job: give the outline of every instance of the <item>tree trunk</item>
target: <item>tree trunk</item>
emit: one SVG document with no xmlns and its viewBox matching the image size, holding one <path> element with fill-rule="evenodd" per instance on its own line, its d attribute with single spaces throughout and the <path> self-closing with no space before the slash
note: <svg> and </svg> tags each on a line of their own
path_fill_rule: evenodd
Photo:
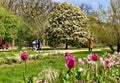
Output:
<svg viewBox="0 0 120 83">
<path fill-rule="evenodd" d="M 12 50 L 14 47 L 14 39 L 12 39 Z"/>
<path fill-rule="evenodd" d="M 43 48 L 45 45 L 45 38 L 43 41 Z"/>
<path fill-rule="evenodd" d="M 117 52 L 120 52 L 120 38 L 118 41 L 117 48 Z"/>
<path fill-rule="evenodd" d="M 109 46 L 113 53 L 115 50 L 112 45 L 109 45 Z"/>
<path fill-rule="evenodd" d="M 68 49 L 68 42 L 66 42 L 65 50 L 66 49 Z"/>
</svg>

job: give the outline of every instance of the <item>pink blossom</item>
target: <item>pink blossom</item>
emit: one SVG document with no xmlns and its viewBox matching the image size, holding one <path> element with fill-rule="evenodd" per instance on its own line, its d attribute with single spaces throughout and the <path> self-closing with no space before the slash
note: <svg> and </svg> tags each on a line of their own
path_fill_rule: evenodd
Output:
<svg viewBox="0 0 120 83">
<path fill-rule="evenodd" d="M 100 57 L 100 61 L 103 61 L 103 58 Z"/>
<path fill-rule="evenodd" d="M 108 64 L 109 62 L 110 64 L 110 60 L 106 58 L 105 59 L 104 61 Z"/>
<path fill-rule="evenodd" d="M 120 57 L 120 52 L 115 52 L 115 55 L 118 57 Z"/>
<path fill-rule="evenodd" d="M 100 60 L 100 65 L 104 67 L 105 65 L 105 61 L 104 60 Z"/>
<path fill-rule="evenodd" d="M 90 54 L 87 56 L 87 60 L 90 61 L 92 57 L 92 54 Z"/>
<path fill-rule="evenodd" d="M 110 56 L 110 53 L 105 52 L 104 55 L 105 56 Z"/>
<path fill-rule="evenodd" d="M 97 61 L 98 59 L 98 55 L 96 54 L 91 54 L 91 58 L 93 61 Z"/>
<path fill-rule="evenodd" d="M 109 57 L 109 61 L 111 62 L 115 61 L 115 57 L 113 55 L 110 59 Z"/>
<path fill-rule="evenodd" d="M 108 64 L 109 69 L 110 68 L 115 64 L 112 62 Z"/>
<path fill-rule="evenodd" d="M 91 62 L 87 57 L 86 60 L 86 64 L 91 64 Z"/>
<path fill-rule="evenodd" d="M 98 64 L 94 61 L 93 60 L 92 64 L 95 68 L 97 65 Z"/>
<path fill-rule="evenodd" d="M 75 66 L 76 62 L 75 56 L 67 55 L 66 58 L 66 66 L 69 68 L 73 68 Z"/>
<path fill-rule="evenodd" d="M 65 56 L 69 56 L 71 54 L 69 52 L 65 52 Z"/>
<path fill-rule="evenodd" d="M 22 52 L 21 55 L 21 59 L 25 61 L 26 61 L 28 57 L 26 52 Z"/>
<path fill-rule="evenodd" d="M 80 65 L 84 65 L 84 61 L 80 58 L 79 57 L 78 61 Z"/>
</svg>

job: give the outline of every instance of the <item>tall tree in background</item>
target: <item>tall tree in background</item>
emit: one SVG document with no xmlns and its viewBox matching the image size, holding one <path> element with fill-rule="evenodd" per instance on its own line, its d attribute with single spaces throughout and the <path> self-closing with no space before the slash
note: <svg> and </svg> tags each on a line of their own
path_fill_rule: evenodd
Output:
<svg viewBox="0 0 120 83">
<path fill-rule="evenodd" d="M 107 9 L 102 7 L 100 4 L 100 9 L 98 13 L 98 20 L 102 23 L 100 29 L 99 27 L 99 32 L 104 34 L 99 35 L 101 34 L 98 33 L 99 38 L 100 37 L 99 39 L 108 45 L 109 45 L 110 48 L 114 51 L 116 50 L 112 47 L 115 46 L 117 46 L 117 51 L 120 52 L 120 1 L 118 0 L 110 0 L 110 5 Z"/>
<path fill-rule="evenodd" d="M 11 12 L 10 12 L 5 9 L 1 7 L 0 8 L 0 27 L 1 25 L 0 30 L 1 28 L 0 33 L 0 38 L 5 39 L 12 40 L 14 44 L 14 41 L 17 37 L 18 30 L 20 23 L 20 18 L 15 15 Z"/>
<path fill-rule="evenodd" d="M 80 8 L 71 4 L 64 3 L 62 4 L 57 5 L 57 6 L 53 11 L 51 14 L 51 15 L 48 22 L 46 31 L 47 33 L 48 42 L 51 47 L 55 47 L 60 46 L 61 43 L 65 44 L 65 47 L 67 50 L 68 46 L 68 45 L 77 44 L 77 45 L 81 45 L 85 44 L 86 40 L 87 42 L 87 37 L 90 35 L 89 30 L 87 26 L 87 18 L 86 14 L 82 12 Z"/>
<path fill-rule="evenodd" d="M 36 38 L 34 39 L 40 38 L 42 42 L 43 40 L 44 42 L 45 36 L 45 32 L 44 34 L 45 30 L 45 24 L 49 15 L 49 11 L 50 13 L 54 7 L 57 3 L 53 2 L 51 1 L 53 0 L 3 0 L 3 3 L 2 3 L 5 8 L 9 10 L 14 11 L 14 13 L 20 15 L 24 21 L 28 23 L 32 28 L 33 33 L 32 31 L 34 37 Z"/>
<path fill-rule="evenodd" d="M 90 15 L 91 14 L 94 12 L 92 6 L 89 4 L 85 4 L 83 3 L 79 6 L 83 12 Z"/>
</svg>

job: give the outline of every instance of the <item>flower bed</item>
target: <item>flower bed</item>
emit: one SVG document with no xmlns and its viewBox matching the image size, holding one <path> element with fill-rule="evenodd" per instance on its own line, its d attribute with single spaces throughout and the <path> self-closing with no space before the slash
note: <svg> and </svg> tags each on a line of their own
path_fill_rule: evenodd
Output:
<svg viewBox="0 0 120 83">
<path fill-rule="evenodd" d="M 76 64 L 75 56 L 73 60 L 73 56 L 68 53 L 65 54 L 66 59 L 66 63 L 65 64 L 68 69 L 67 73 L 65 74 L 64 75 L 63 82 L 66 83 L 68 82 L 72 83 L 76 82 L 83 83 L 120 83 L 120 53 L 116 52 L 112 55 L 108 54 L 110 53 L 106 53 L 102 56 L 104 57 L 100 57 L 96 54 L 91 54 L 89 55 L 85 58 L 84 59 L 80 58 L 78 60 L 79 65 L 76 65 Z M 76 68 L 73 67 L 77 66 L 76 67 Z"/>
<path fill-rule="evenodd" d="M 77 61 L 75 56 L 73 56 L 68 52 L 66 52 L 65 55 L 66 63 L 65 61 L 65 66 L 68 70 L 67 71 L 63 70 L 60 72 L 59 70 L 57 74 L 58 76 L 53 79 L 57 79 L 56 80 L 56 81 L 54 80 L 54 82 L 68 83 L 120 83 L 120 53 L 116 52 L 115 53 L 111 55 L 110 53 L 106 53 L 101 57 L 100 58 L 98 54 L 90 54 L 85 58 L 79 58 L 78 61 Z M 50 79 L 46 79 L 49 78 L 44 75 L 44 77 L 42 78 L 40 78 L 41 76 L 39 78 L 37 77 L 36 76 L 36 81 L 39 83 L 43 83 L 45 80 L 45 83 L 53 83 L 51 82 L 53 81 L 49 82 L 50 80 Z M 52 79 L 52 76 L 48 74 L 50 73 L 48 71 L 47 74 L 49 76 L 51 76 L 51 79 Z M 52 72 L 53 74 L 55 73 L 53 72 Z M 39 74 L 42 75 L 44 74 Z M 59 72 L 59 76 L 58 74 Z"/>
</svg>

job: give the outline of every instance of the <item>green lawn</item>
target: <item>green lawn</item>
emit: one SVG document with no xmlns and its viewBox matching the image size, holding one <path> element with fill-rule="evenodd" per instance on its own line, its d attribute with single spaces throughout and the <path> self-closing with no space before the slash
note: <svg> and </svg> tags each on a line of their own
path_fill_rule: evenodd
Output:
<svg viewBox="0 0 120 83">
<path fill-rule="evenodd" d="M 27 63 L 27 70 L 26 77 L 28 78 L 32 76 L 37 76 L 38 73 L 43 69 L 49 67 L 60 70 L 67 70 L 67 67 L 66 69 L 64 65 L 65 63 L 65 58 L 63 54 L 59 54 L 55 55 L 50 55 L 46 57 L 42 58 L 39 60 Z M 24 68 L 24 64 L 18 64 L 16 65 L 7 66 L 1 65 L 0 68 L 0 83 L 23 83 L 23 76 Z M 80 58 L 86 57 L 89 53 L 90 55 L 91 52 L 85 51 L 83 52 L 76 52 L 71 54 L 75 56 L 76 56 L 77 59 Z M 92 52 L 93 53 L 96 53 L 100 56 L 102 56 L 104 52 L 102 51 L 96 51 Z"/>
</svg>

